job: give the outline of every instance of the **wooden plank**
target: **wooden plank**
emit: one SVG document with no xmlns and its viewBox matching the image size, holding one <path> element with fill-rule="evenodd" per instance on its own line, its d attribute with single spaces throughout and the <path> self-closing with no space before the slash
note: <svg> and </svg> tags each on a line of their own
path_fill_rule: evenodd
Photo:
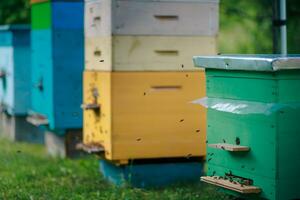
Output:
<svg viewBox="0 0 300 200">
<path fill-rule="evenodd" d="M 231 144 L 223 143 L 218 143 L 216 144 L 208 144 L 209 147 L 220 149 L 233 152 L 240 152 L 249 151 L 250 149 L 250 147 L 244 146 L 235 145 Z"/>
<path fill-rule="evenodd" d="M 76 145 L 76 149 L 78 150 L 82 150 L 90 154 L 93 153 L 98 153 L 103 152 L 105 151 L 103 147 L 101 145 L 95 144 L 86 144 L 80 143 Z"/>
<path fill-rule="evenodd" d="M 261 190 L 259 187 L 248 185 L 243 185 L 237 182 L 223 179 L 222 177 L 216 176 L 211 177 L 209 176 L 203 176 L 202 178 L 201 176 L 201 181 L 214 185 L 225 188 L 226 189 L 238 192 L 244 194 L 257 194 L 261 192 Z"/>
<path fill-rule="evenodd" d="M 35 114 L 33 115 L 29 115 L 26 119 L 26 121 L 30 123 L 35 126 L 48 125 L 49 123 L 48 119 L 40 115 Z"/>
<path fill-rule="evenodd" d="M 87 110 L 95 110 L 100 109 L 100 105 L 96 103 L 91 103 L 93 104 L 82 104 L 81 107 L 82 109 Z"/>
</svg>

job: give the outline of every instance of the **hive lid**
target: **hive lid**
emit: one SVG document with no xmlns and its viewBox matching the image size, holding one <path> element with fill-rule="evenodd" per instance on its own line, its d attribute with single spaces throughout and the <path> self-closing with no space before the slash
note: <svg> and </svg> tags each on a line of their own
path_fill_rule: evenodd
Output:
<svg viewBox="0 0 300 200">
<path fill-rule="evenodd" d="M 289 55 L 285 56 L 268 54 L 270 55 L 232 55 L 210 56 L 197 56 L 193 57 L 195 67 L 206 68 L 216 69 L 235 70 L 261 71 L 276 71 L 281 70 L 300 69 L 300 55 Z"/>
<path fill-rule="evenodd" d="M 0 31 L 15 30 L 30 30 L 30 25 L 28 24 L 16 24 L 14 25 L 0 25 Z"/>
</svg>

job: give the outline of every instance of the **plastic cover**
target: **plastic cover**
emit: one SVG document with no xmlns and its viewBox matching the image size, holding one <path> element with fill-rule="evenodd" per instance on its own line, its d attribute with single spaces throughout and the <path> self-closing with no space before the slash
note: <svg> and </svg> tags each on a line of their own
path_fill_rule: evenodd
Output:
<svg viewBox="0 0 300 200">
<path fill-rule="evenodd" d="M 208 108 L 219 111 L 231 113 L 244 115 L 251 114 L 259 114 L 270 115 L 284 108 L 296 109 L 300 109 L 300 103 L 291 103 L 287 104 L 277 103 L 267 103 L 251 101 L 234 100 L 230 99 L 213 98 L 203 97 L 205 98 L 198 99 L 191 102 L 191 103 L 195 104 L 199 104 L 207 108 Z"/>
</svg>

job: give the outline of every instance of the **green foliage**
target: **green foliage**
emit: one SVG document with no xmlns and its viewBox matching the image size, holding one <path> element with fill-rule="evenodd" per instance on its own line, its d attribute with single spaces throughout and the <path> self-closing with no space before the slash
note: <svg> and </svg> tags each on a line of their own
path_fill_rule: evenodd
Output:
<svg viewBox="0 0 300 200">
<path fill-rule="evenodd" d="M 157 189 L 145 190 L 132 188 L 128 186 L 121 188 L 115 187 L 107 183 L 103 178 L 98 171 L 98 162 L 96 157 L 90 157 L 81 160 L 59 159 L 55 159 L 47 157 L 43 147 L 39 145 L 32 145 L 20 143 L 13 143 L 0 139 L 0 199 L 6 200 L 13 199 L 49 200 L 54 199 L 59 199 L 63 200 L 74 199 L 82 200 L 87 199 L 104 199 L 119 200 L 123 199 L 130 200 L 150 199 L 148 200 L 158 199 L 187 200 L 200 199 L 206 200 L 211 199 L 230 199 L 225 194 L 217 192 L 214 187 L 210 187 L 201 183 L 192 185 L 179 185 L 173 186 L 163 189 Z"/>
<path fill-rule="evenodd" d="M 0 24 L 19 24 L 30 23 L 30 7 L 29 0 L 0 0 Z"/>
<path fill-rule="evenodd" d="M 220 23 L 219 48 L 221 53 L 239 53 L 237 54 L 246 53 L 255 54 L 272 53 L 273 48 L 272 43 L 272 4 L 273 0 L 220 0 Z M 300 33 L 299 35 L 300 27 L 300 0 L 287 0 L 288 38 L 288 53 L 300 53 Z"/>
<path fill-rule="evenodd" d="M 272 53 L 272 4 L 273 0 L 220 0 L 220 22 L 219 45 L 219 49 L 220 53 Z M 30 7 L 29 0 L 0 0 L 0 24 L 11 24 L 30 23 Z M 288 53 L 300 53 L 300 0 L 287 0 L 288 26 Z"/>
</svg>

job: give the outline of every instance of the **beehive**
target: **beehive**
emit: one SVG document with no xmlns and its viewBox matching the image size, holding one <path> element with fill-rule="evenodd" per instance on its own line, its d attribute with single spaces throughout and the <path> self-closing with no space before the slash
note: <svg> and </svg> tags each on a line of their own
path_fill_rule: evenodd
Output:
<svg viewBox="0 0 300 200">
<path fill-rule="evenodd" d="M 205 1 L 153 0 L 146 1 L 130 0 L 103 1 L 99 0 L 86 0 L 85 5 L 85 61 L 84 84 L 84 144 L 90 147 L 105 151 L 105 158 L 116 163 L 125 163 L 133 159 L 153 159 L 189 157 L 205 157 L 205 109 L 198 108 L 189 102 L 204 95 L 205 83 L 203 71 L 193 67 L 192 56 L 199 53 L 206 55 L 216 55 L 216 38 L 218 31 L 218 1 L 212 0 Z M 192 85 L 198 85 L 192 89 Z"/>
<path fill-rule="evenodd" d="M 114 161 L 125 161 L 130 159 L 153 158 L 180 157 L 192 157 L 205 155 L 205 126 L 206 122 L 205 115 L 205 109 L 189 102 L 205 95 L 204 78 L 204 71 L 193 72 L 111 72 L 85 71 L 84 76 L 84 143 L 91 146 L 103 147 L 105 151 L 105 155 L 106 159 Z"/>
<path fill-rule="evenodd" d="M 299 93 L 300 87 L 300 57 L 261 56 L 257 57 L 240 57 L 220 56 L 218 57 L 194 57 L 196 66 L 206 68 L 207 98 L 201 103 L 208 107 L 207 116 L 207 147 L 208 177 L 203 177 L 202 180 L 225 188 L 234 191 L 236 195 L 258 197 L 270 199 L 300 199 L 299 184 L 300 154 L 298 150 L 300 143 L 299 135 L 300 127 L 298 121 L 300 114 L 300 97 Z"/>
<path fill-rule="evenodd" d="M 55 1 L 33 1 L 31 12 L 32 22 L 32 63 L 33 67 L 32 78 L 32 108 L 33 113 L 38 114 L 47 119 L 50 129 L 55 130 L 63 130 L 71 128 L 82 128 L 82 111 L 80 107 L 82 100 L 82 73 L 84 65 L 84 52 L 83 48 L 84 44 L 83 31 L 83 2 L 79 1 Z"/>
<path fill-rule="evenodd" d="M 6 111 L 11 115 L 25 115 L 29 109 L 30 103 L 30 78 L 32 77 L 27 73 L 31 71 L 30 46 L 30 27 L 27 25 L 7 25 L 5 26 L 0 26 L 0 96 L 2 109 Z"/>
</svg>

